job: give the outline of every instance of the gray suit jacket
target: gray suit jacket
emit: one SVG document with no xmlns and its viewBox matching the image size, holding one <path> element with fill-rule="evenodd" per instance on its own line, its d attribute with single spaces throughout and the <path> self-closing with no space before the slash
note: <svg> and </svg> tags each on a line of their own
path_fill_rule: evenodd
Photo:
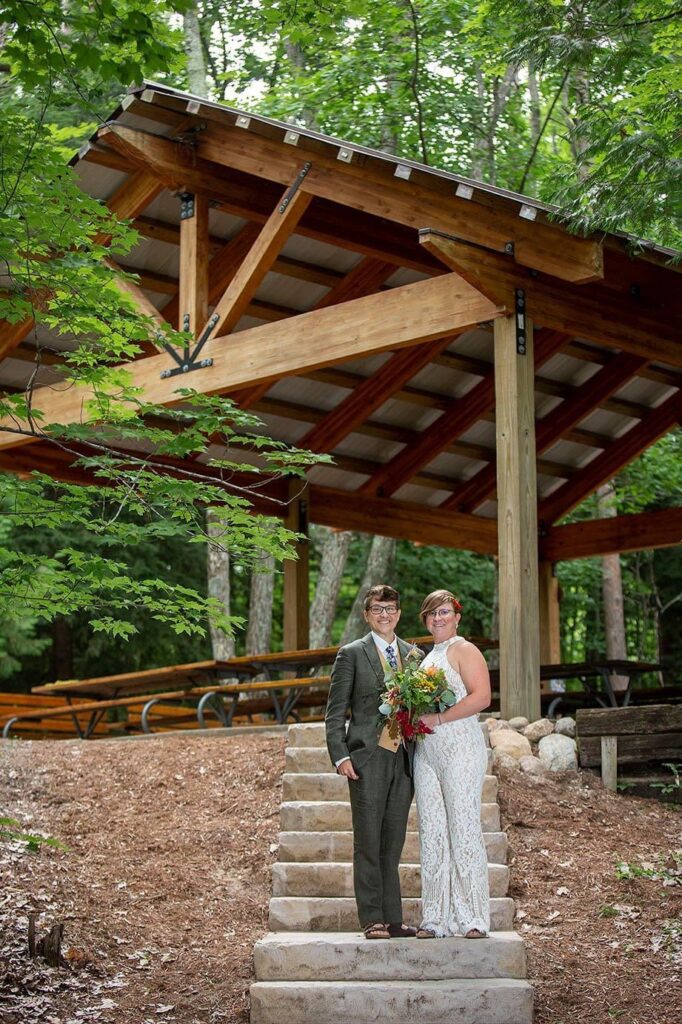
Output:
<svg viewBox="0 0 682 1024">
<path fill-rule="evenodd" d="M 340 648 L 332 669 L 330 688 L 325 718 L 327 745 L 330 757 L 333 763 L 350 756 L 355 767 L 360 768 L 367 762 L 375 751 L 382 728 L 378 712 L 380 696 L 384 689 L 384 672 L 375 642 L 370 631 L 365 637 Z M 398 638 L 397 642 L 403 665 L 412 646 Z M 346 717 L 349 707 L 351 712 L 350 724 L 346 733 Z"/>
</svg>

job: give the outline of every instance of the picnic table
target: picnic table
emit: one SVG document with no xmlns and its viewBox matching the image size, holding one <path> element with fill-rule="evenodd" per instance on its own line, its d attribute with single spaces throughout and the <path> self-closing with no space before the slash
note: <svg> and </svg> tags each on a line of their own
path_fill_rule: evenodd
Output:
<svg viewBox="0 0 682 1024">
<path fill-rule="evenodd" d="M 558 680 L 579 679 L 582 683 L 584 693 L 597 704 L 605 708 L 627 707 L 632 699 L 633 685 L 636 679 L 645 674 L 662 672 L 661 664 L 630 660 L 605 658 L 581 663 L 548 664 L 541 666 L 541 680 Z M 554 712 L 567 695 L 566 692 L 558 692 L 550 702 L 547 713 L 548 717 L 553 717 Z M 614 677 L 628 677 L 627 687 L 623 690 L 614 690 L 613 683 Z"/>
</svg>

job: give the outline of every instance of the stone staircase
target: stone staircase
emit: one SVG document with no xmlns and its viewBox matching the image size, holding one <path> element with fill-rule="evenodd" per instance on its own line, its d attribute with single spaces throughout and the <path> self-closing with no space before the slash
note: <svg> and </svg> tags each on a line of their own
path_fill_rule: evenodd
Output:
<svg viewBox="0 0 682 1024">
<path fill-rule="evenodd" d="M 273 865 L 273 894 L 270 902 L 269 933 L 254 946 L 255 982 L 251 987 L 251 1024 L 398 1024 L 413 1018 L 423 1024 L 533 1024 L 533 991 L 526 979 L 525 951 L 521 937 L 513 930 L 514 902 L 508 896 L 507 839 L 500 826 L 496 776 L 486 775 L 483 792 L 482 820 L 489 863 L 492 933 L 488 939 L 365 940 L 360 931 L 353 894 L 351 817 L 347 781 L 334 773 L 326 750 L 323 723 L 290 726 L 282 796 L 279 860 Z M 404 918 L 410 924 L 419 924 L 421 886 L 416 808 L 412 805 L 401 867 Z"/>
</svg>

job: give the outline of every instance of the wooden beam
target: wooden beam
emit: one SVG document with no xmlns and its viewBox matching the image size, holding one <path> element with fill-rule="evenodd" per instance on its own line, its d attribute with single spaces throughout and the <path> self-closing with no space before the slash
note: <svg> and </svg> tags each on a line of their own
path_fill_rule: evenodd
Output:
<svg viewBox="0 0 682 1024">
<path fill-rule="evenodd" d="M 497 526 L 494 520 L 476 516 L 465 516 L 455 513 L 445 513 L 429 506 L 381 498 L 365 496 L 360 497 L 354 492 L 311 485 L 311 522 L 336 528 L 380 534 L 398 539 L 404 539 L 427 545 L 434 545 L 473 551 L 484 554 L 495 554 L 497 547 Z"/>
<path fill-rule="evenodd" d="M 650 361 L 656 359 L 682 366 L 681 311 L 679 300 L 675 307 L 664 312 L 641 308 L 634 299 L 616 295 L 610 289 L 594 284 L 579 287 L 568 282 L 558 283 L 545 275 L 532 276 L 520 270 L 511 257 L 467 245 L 426 228 L 420 234 L 420 243 L 493 301 L 509 304 L 517 286 L 525 289 L 527 313 L 539 324 L 621 349 Z"/>
<path fill-rule="evenodd" d="M 540 717 L 539 600 L 533 374 L 533 329 L 531 320 L 526 318 L 526 354 L 517 353 L 516 316 L 495 320 L 495 376 L 498 506 L 500 685 L 501 714 L 504 719 L 522 715 L 533 721 Z"/>
<path fill-rule="evenodd" d="M 209 204 L 207 197 L 201 193 L 184 193 L 181 201 L 179 281 L 179 330 L 188 331 L 195 340 L 208 317 L 208 280 L 209 246 L 208 226 Z"/>
<path fill-rule="evenodd" d="M 201 338 L 222 337 L 227 336 L 237 324 L 286 241 L 292 233 L 312 198 L 302 184 L 299 188 L 294 183 L 283 196 L 280 203 L 273 211 L 239 269 L 214 308 L 210 323 L 206 323 Z"/>
<path fill-rule="evenodd" d="M 590 520 L 552 527 L 540 540 L 540 552 L 543 559 L 559 561 L 675 546 L 682 543 L 682 508 L 678 507 L 611 518 Z"/>
<path fill-rule="evenodd" d="M 574 389 L 572 395 L 551 411 L 536 424 L 536 454 L 540 454 L 548 449 L 596 408 L 604 406 L 605 400 L 639 372 L 647 361 L 638 356 L 622 354 L 614 357 L 579 388 Z M 473 477 L 457 488 L 443 506 L 471 513 L 493 494 L 496 483 L 496 471 L 494 463 L 482 469 Z"/>
<path fill-rule="evenodd" d="M 410 379 L 431 361 L 445 347 L 451 343 L 452 338 L 448 338 L 402 350 L 396 353 L 375 373 L 368 377 L 305 435 L 297 445 L 302 448 L 318 452 L 331 452 L 347 435 L 351 433 Z"/>
<path fill-rule="evenodd" d="M 603 277 L 603 255 L 600 243 L 578 238 L 557 225 L 522 220 L 517 211 L 496 203 L 494 209 L 487 198 L 482 202 L 460 198 L 451 191 L 443 195 L 431 188 L 396 178 L 390 169 L 376 168 L 369 159 L 360 164 L 340 162 L 322 153 L 316 153 L 307 185 L 314 195 L 384 217 L 415 229 L 427 222 L 460 238 L 504 252 L 510 241 L 514 243 L 515 259 L 521 265 L 553 274 L 563 280 L 588 281 Z M 282 183 L 291 179 L 293 165 L 301 155 L 286 144 L 269 140 L 235 127 L 212 124 L 197 136 L 197 155 L 209 161 Z"/>
<path fill-rule="evenodd" d="M 419 469 L 433 461 L 448 444 L 465 431 L 493 406 L 495 399 L 495 385 L 494 374 L 490 374 L 464 395 L 452 402 L 449 409 L 421 433 L 418 441 L 400 452 L 385 464 L 381 471 L 373 476 L 359 491 L 364 494 L 375 494 L 380 491 L 385 494 L 394 494 Z M 537 365 L 547 360 L 565 344 L 567 338 L 557 332 L 544 331 L 537 339 Z"/>
<path fill-rule="evenodd" d="M 465 283 L 446 275 L 354 300 L 343 305 L 306 313 L 292 319 L 244 330 L 233 337 L 228 348 L 218 339 L 211 339 L 203 351 L 203 357 L 213 359 L 213 365 L 194 373 L 191 385 L 198 391 L 211 394 L 228 392 L 318 367 L 432 340 L 498 316 L 498 310 Z M 160 354 L 125 364 L 133 385 L 142 386 L 147 402 L 175 405 L 180 400 L 175 379 L 160 376 L 170 366 L 168 357 Z M 72 387 L 58 392 L 50 388 L 39 389 L 34 395 L 34 407 L 42 411 L 48 423 L 70 423 L 82 419 L 85 403 L 91 396 L 89 389 Z M 0 448 L 12 447 L 33 440 L 13 434 L 0 434 Z"/>
<path fill-rule="evenodd" d="M 609 447 L 591 461 L 576 475 L 541 502 L 538 511 L 539 520 L 548 527 L 570 511 L 588 496 L 678 423 L 681 416 L 680 393 L 676 392 L 639 423 L 613 441 Z"/>
<path fill-rule="evenodd" d="M 315 308 L 322 308 L 344 302 L 362 295 L 371 294 L 378 290 L 396 270 L 393 264 L 367 257 L 349 272 L 316 304 Z"/>
</svg>

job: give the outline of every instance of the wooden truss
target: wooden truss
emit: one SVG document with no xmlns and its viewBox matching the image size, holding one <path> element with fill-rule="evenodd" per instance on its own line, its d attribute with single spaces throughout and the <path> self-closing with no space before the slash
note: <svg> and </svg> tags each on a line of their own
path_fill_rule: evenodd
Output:
<svg viewBox="0 0 682 1024">
<path fill-rule="evenodd" d="M 117 216 L 131 220 L 149 244 L 175 247 L 178 276 L 128 264 L 119 287 L 152 320 L 187 332 L 192 344 L 174 362 L 152 341 L 127 370 L 150 402 L 171 406 L 178 401 L 176 376 L 190 371 L 193 389 L 230 395 L 240 406 L 302 425 L 296 436 L 301 447 L 333 454 L 337 467 L 362 478 L 352 491 L 315 482 L 287 508 L 289 518 L 498 555 L 500 562 L 501 640 L 509 682 L 502 710 L 534 715 L 539 646 L 537 621 L 555 621 L 551 561 L 680 542 L 680 510 L 563 526 L 556 524 L 570 510 L 680 420 L 682 310 L 676 271 L 653 253 L 632 260 L 619 239 L 578 238 L 518 197 L 468 184 L 372 153 L 202 103 L 170 90 L 135 90 L 81 155 L 82 162 L 127 177 L 105 201 Z M 25 473 L 36 467 L 70 479 L 84 480 L 82 471 L 40 439 L 0 429 L 0 466 Z M 53 386 L 36 391 L 33 403 L 50 423 L 69 423 L 82 418 L 88 390 Z M 347 271 L 295 257 L 285 250 L 292 237 L 323 243 L 352 257 Z M 288 568 L 287 586 L 295 596 L 286 636 L 298 644 L 304 635 L 305 557 Z M 315 381 L 320 388 L 344 389 L 345 397 L 316 405 L 270 392 L 281 380 Z M 31 359 L 30 320 L 0 327 L 0 356 Z M 542 367 L 559 354 L 592 364 L 592 374 L 579 385 L 554 380 Z M 416 375 L 435 367 L 462 374 L 468 384 L 457 398 L 420 384 Z M 272 301 L 262 292 L 272 274 L 311 290 L 308 303 Z M 495 358 L 485 361 L 458 344 L 468 331 L 493 328 Z M 431 419 L 422 429 L 390 422 L 380 412 L 391 400 Z M 637 378 L 661 389 L 662 398 L 649 406 L 620 393 Z M 384 443 L 384 459 L 356 454 L 345 446 L 352 435 Z M 242 220 L 229 239 L 211 230 L 211 208 Z M 473 461 L 473 470 L 458 478 L 433 464 L 442 455 Z M 176 224 L 157 214 L 152 202 L 176 193 L 181 214 Z M 616 437 L 590 422 L 595 413 L 628 417 Z M 554 452 L 567 442 L 584 446 L 588 458 L 569 466 Z M 468 436 L 481 423 L 495 423 L 496 445 Z M 537 499 L 537 473 L 557 478 L 555 489 Z M 559 401 L 536 423 L 534 395 Z M 343 365 L 371 358 L 381 363 L 367 376 Z M 399 491 L 423 492 L 426 501 L 402 500 Z M 486 503 L 497 498 L 497 520 L 486 514 Z M 168 297 L 164 303 L 151 302 L 150 293 Z M 390 284 L 399 270 L 411 277 Z"/>
</svg>

